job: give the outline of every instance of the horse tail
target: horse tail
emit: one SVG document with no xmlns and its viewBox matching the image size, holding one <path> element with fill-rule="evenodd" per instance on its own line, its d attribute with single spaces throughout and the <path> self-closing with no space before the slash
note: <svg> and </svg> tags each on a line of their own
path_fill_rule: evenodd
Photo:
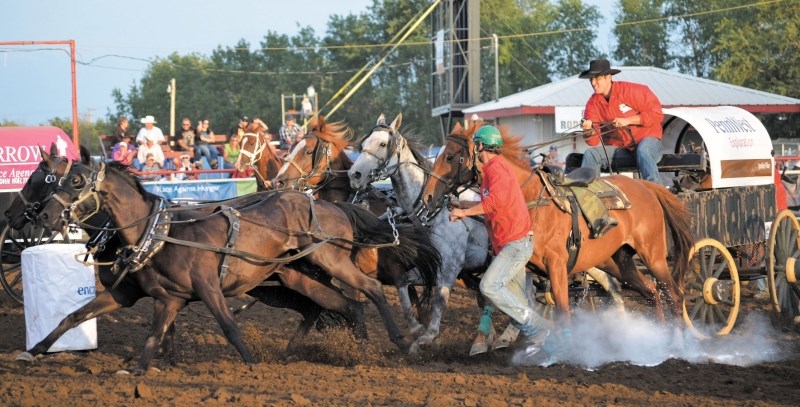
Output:
<svg viewBox="0 0 800 407">
<path fill-rule="evenodd" d="M 686 273 L 689 267 L 689 255 L 694 243 L 694 239 L 692 231 L 692 219 L 689 211 L 683 201 L 678 198 L 671 192 L 662 186 L 651 182 L 643 181 L 643 184 L 652 192 L 656 195 L 663 210 L 666 223 L 670 230 L 673 242 L 674 252 L 674 265 L 672 273 L 673 279 L 677 286 L 678 292 L 682 298 L 684 292 L 683 281 Z"/>
<path fill-rule="evenodd" d="M 440 254 L 430 239 L 430 235 L 427 229 L 409 224 L 397 224 L 396 228 L 399 238 L 399 244 L 378 248 L 379 255 L 388 255 L 400 262 L 407 271 L 415 267 L 419 272 L 423 282 L 423 292 L 420 300 L 423 307 L 427 307 L 430 301 L 433 288 L 436 283 L 436 277 L 442 263 Z M 354 241 L 366 244 L 385 244 L 394 240 L 394 230 L 388 222 L 383 221 L 362 207 L 348 203 L 336 202 L 336 206 L 346 213 L 353 227 Z M 421 308 L 420 315 L 425 312 Z"/>
</svg>

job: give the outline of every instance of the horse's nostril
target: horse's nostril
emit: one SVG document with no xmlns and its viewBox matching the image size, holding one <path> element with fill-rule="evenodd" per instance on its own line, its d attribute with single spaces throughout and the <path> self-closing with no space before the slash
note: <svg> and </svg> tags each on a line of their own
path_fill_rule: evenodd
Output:
<svg viewBox="0 0 800 407">
<path fill-rule="evenodd" d="M 352 174 L 354 179 L 360 179 L 362 175 L 360 172 L 357 171 Z"/>
</svg>

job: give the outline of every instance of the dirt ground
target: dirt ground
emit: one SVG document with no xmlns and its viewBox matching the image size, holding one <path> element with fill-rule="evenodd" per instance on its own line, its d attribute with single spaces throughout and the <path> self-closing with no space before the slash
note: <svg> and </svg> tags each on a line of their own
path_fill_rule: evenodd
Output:
<svg viewBox="0 0 800 407">
<path fill-rule="evenodd" d="M 143 376 L 114 374 L 135 364 L 151 323 L 152 300 L 142 300 L 135 306 L 98 319 L 99 350 L 45 355 L 30 365 L 14 361 L 14 357 L 25 348 L 25 327 L 23 309 L 2 292 L 0 298 L 0 406 L 101 405 L 220 405 L 386 405 L 409 406 L 603 405 L 675 405 L 698 406 L 735 405 L 798 405 L 800 398 L 800 334 L 796 326 L 775 320 L 769 313 L 766 300 L 758 300 L 745 292 L 740 320 L 746 320 L 748 315 L 763 315 L 770 326 L 769 340 L 778 347 L 778 359 L 743 367 L 706 361 L 692 363 L 679 359 L 669 359 L 650 368 L 617 361 L 594 368 L 559 364 L 545 368 L 512 366 L 510 351 L 500 351 L 478 357 L 467 356 L 477 321 L 477 313 L 471 293 L 456 288 L 444 320 L 440 345 L 415 356 L 404 355 L 389 342 L 373 304 L 368 306 L 369 345 L 361 349 L 343 331 L 313 332 L 302 346 L 299 361 L 285 362 L 284 348 L 299 319 L 293 312 L 257 305 L 237 316 L 249 346 L 261 362 L 253 365 L 244 364 L 232 346 L 228 344 L 216 322 L 208 317 L 203 304 L 194 304 L 182 311 L 177 320 L 178 367 L 171 367 L 159 358 L 153 362 L 160 371 L 152 370 Z M 392 289 L 386 289 L 391 305 L 400 311 Z M 495 324 L 500 329 L 505 321 L 499 319 Z M 757 350 L 762 344 L 752 344 Z"/>
</svg>

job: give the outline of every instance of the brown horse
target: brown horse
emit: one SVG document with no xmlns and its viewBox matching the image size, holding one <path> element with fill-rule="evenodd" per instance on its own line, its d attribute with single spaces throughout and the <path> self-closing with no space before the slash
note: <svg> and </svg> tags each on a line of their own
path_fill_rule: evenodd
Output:
<svg viewBox="0 0 800 407">
<path fill-rule="evenodd" d="M 316 116 L 310 121 L 308 133 L 303 138 L 284 159 L 284 164 L 272 183 L 277 188 L 288 188 L 314 194 L 321 199 L 333 202 L 347 201 L 357 191 L 351 188 L 347 173 L 353 164 L 345 152 L 350 140 L 348 127 L 342 122 L 327 123 L 323 116 Z M 380 270 L 383 275 L 377 275 L 380 280 L 397 288 L 401 304 L 412 332 L 419 332 L 423 327 L 417 319 L 426 319 L 430 292 L 426 290 L 419 301 L 411 284 L 421 282 L 409 280 L 407 265 L 397 262 L 392 253 L 387 253 L 375 259 L 375 272 Z M 426 286 L 433 283 L 441 266 L 441 255 L 429 240 L 426 250 L 421 250 L 414 262 Z M 375 214 L 386 213 L 387 206 L 383 194 L 373 189 L 364 193 L 369 210 Z M 428 231 L 420 228 L 419 232 L 428 236 Z M 417 307 L 417 317 L 413 314 Z M 378 254 L 373 251 L 369 254 Z"/>
<path fill-rule="evenodd" d="M 301 340 L 316 322 L 318 327 L 330 322 L 346 321 L 357 339 L 366 339 L 366 328 L 363 321 L 363 310 L 361 304 L 344 297 L 334 288 L 330 287 L 325 276 L 318 276 L 314 270 L 310 269 L 300 260 L 280 268 L 278 275 L 281 285 L 259 285 L 246 293 L 268 306 L 293 309 L 302 315 L 301 321 L 286 350 L 289 355 L 294 353 Z M 107 223 L 109 217 L 101 212 L 87 220 L 89 237 L 88 249 L 93 251 L 98 279 L 105 288 L 94 300 L 87 312 L 131 306 L 146 295 L 128 275 L 117 283 L 118 277 L 112 266 L 125 246 L 117 234 L 104 229 L 114 226 Z M 42 204 L 55 190 L 72 165 L 67 159 L 56 156 L 54 143 L 49 154 L 41 150 L 42 160 L 5 213 L 10 227 L 19 229 L 38 216 L 42 208 Z M 169 363 L 175 363 L 172 341 L 173 326 L 164 338 Z M 89 153 L 81 146 L 81 158 L 84 165 L 89 164 Z M 196 209 L 210 213 L 215 206 L 207 205 Z M 329 312 L 322 320 L 317 321 L 324 312 Z"/>
<path fill-rule="evenodd" d="M 277 156 L 275 148 L 270 144 L 271 138 L 267 132 L 267 128 L 265 124 L 259 120 L 257 120 L 247 126 L 240 140 L 240 154 L 239 158 L 235 164 L 237 172 L 242 174 L 246 174 L 251 171 L 258 181 L 260 189 L 272 189 L 270 180 L 276 176 L 280 167 L 280 161 Z"/>
<path fill-rule="evenodd" d="M 541 205 L 531 205 L 530 215 L 533 222 L 534 252 L 530 260 L 535 267 L 545 272 L 551 282 L 558 317 L 568 322 L 570 318 L 568 302 L 568 279 L 570 275 L 600 265 L 605 270 L 629 283 L 642 280 L 631 259 L 634 253 L 638 254 L 669 300 L 674 321 L 678 324 L 682 321 L 683 289 L 683 277 L 688 267 L 689 253 L 693 243 L 690 225 L 690 216 L 684 204 L 662 186 L 646 181 L 636 180 L 623 176 L 610 176 L 603 179 L 623 191 L 632 204 L 630 209 L 613 212 L 619 224 L 603 237 L 583 241 L 573 268 L 567 271 L 568 259 L 567 241 L 571 232 L 572 217 L 558 208 L 552 201 L 536 169 L 531 168 L 526 155 L 520 144 L 520 139 L 507 136 L 502 128 L 503 136 L 502 156 L 512 164 L 518 181 L 528 202 L 547 202 Z M 433 174 L 426 183 L 422 196 L 423 202 L 431 209 L 446 195 L 459 186 L 480 181 L 482 164 L 477 158 L 471 136 L 477 129 L 477 124 L 465 130 L 459 126 L 451 133 L 434 165 Z M 672 233 L 673 247 L 673 272 L 669 271 L 667 232 L 668 226 Z M 588 226 L 581 220 L 580 229 L 582 236 L 589 236 Z M 616 264 L 609 262 L 612 257 Z"/>
<path fill-rule="evenodd" d="M 135 178 L 117 165 L 101 165 L 98 169 L 75 164 L 40 215 L 40 219 L 51 228 L 63 223 L 58 214 L 68 214 L 74 219 L 82 219 L 92 212 L 104 210 L 120 228 L 119 233 L 124 244 L 144 247 L 154 241 L 163 242 L 163 247 L 143 257 L 128 257 L 125 267 L 142 263 L 142 268 L 128 274 L 146 295 L 155 298 L 153 329 L 138 365 L 139 370 L 146 369 L 177 314 L 190 301 L 202 299 L 222 327 L 224 333 L 246 362 L 254 362 L 223 298 L 248 292 L 276 270 L 284 257 L 300 252 L 306 260 L 351 286 L 360 290 L 377 305 L 391 339 L 402 349 L 408 349 L 408 343 L 401 335 L 391 316 L 380 283 L 365 276 L 351 261 L 358 245 L 390 241 L 396 231 L 357 207 L 310 201 L 305 195 L 291 192 L 270 194 L 266 199 L 248 199 L 236 207 L 222 207 L 212 213 L 187 210 L 175 211 L 165 210 L 162 199 L 146 192 Z M 65 331 L 90 318 L 118 308 L 113 306 L 90 313 L 86 309 L 91 302 L 61 321 L 57 328 L 31 350 L 32 355 L 42 353 Z M 155 217 L 168 220 L 149 227 L 147 220 Z M 401 251 L 395 244 L 379 250 Z M 240 239 L 230 238 L 233 230 L 239 231 Z M 415 250 L 411 245 L 402 251 Z M 228 226 L 236 222 L 238 229 Z"/>
</svg>

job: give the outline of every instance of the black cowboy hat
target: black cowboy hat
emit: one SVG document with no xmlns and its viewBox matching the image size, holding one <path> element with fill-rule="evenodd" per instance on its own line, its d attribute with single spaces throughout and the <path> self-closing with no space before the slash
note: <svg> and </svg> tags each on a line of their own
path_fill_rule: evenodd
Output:
<svg viewBox="0 0 800 407">
<path fill-rule="evenodd" d="M 579 78 L 582 79 L 589 79 L 605 75 L 614 75 L 622 71 L 615 69 L 611 69 L 609 60 L 603 59 L 599 59 L 597 60 L 592 60 L 590 63 L 589 69 L 580 73 Z"/>
</svg>

